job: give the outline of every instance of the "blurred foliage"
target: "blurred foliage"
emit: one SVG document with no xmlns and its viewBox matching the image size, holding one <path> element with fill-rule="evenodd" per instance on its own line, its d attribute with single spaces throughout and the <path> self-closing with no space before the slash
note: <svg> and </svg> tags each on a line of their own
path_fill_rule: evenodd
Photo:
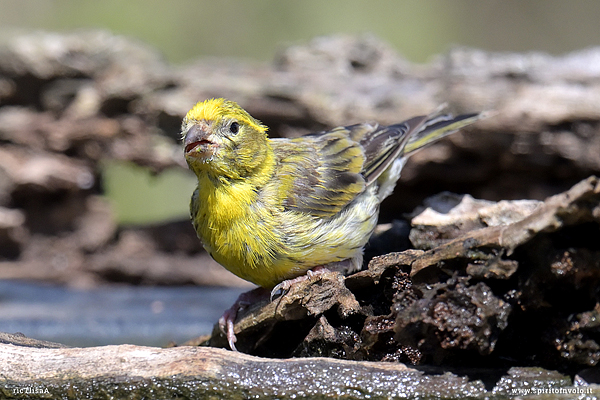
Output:
<svg viewBox="0 0 600 400">
<path fill-rule="evenodd" d="M 240 57 L 269 60 L 280 46 L 291 42 L 304 41 L 314 36 L 338 33 L 372 32 L 392 44 L 410 60 L 422 62 L 456 44 L 498 51 L 523 51 L 536 50 L 559 53 L 600 44 L 600 25 L 597 21 L 600 10 L 600 2 L 581 0 L 488 0 L 403 0 L 362 1 L 358 0 L 306 0 L 302 1 L 258 0 L 247 1 L 135 0 L 72 1 L 68 0 L 0 0 L 0 28 L 62 30 L 94 27 L 108 29 L 116 33 L 134 36 L 159 48 L 170 61 L 179 62 L 206 55 Z"/>
<path fill-rule="evenodd" d="M 103 177 L 105 194 L 113 203 L 119 223 L 128 224 L 153 223 L 167 220 L 188 218 L 189 214 L 189 205 L 191 196 L 196 184 L 196 179 L 191 172 L 185 173 L 179 169 L 169 169 L 156 176 L 152 175 L 147 169 L 128 163 L 113 161 L 104 163 L 103 170 Z"/>
</svg>

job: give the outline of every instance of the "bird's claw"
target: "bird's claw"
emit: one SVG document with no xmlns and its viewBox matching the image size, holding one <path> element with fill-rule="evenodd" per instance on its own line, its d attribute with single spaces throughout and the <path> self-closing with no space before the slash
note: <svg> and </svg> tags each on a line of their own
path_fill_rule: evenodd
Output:
<svg viewBox="0 0 600 400">
<path fill-rule="evenodd" d="M 238 351 L 235 345 L 237 339 L 234 330 L 234 324 L 239 312 L 254 303 L 266 297 L 265 289 L 259 287 L 250 291 L 241 294 L 232 306 L 232 307 L 225 311 L 219 320 L 219 326 L 221 330 L 226 336 L 230 349 L 234 351 Z"/>
<path fill-rule="evenodd" d="M 331 272 L 326 267 L 320 266 L 307 271 L 305 275 L 302 275 L 295 278 L 283 281 L 277 285 L 273 288 L 270 294 L 270 300 L 272 301 L 278 297 L 285 295 L 294 284 L 307 280 L 314 276 L 327 272 Z M 280 294 L 280 296 L 277 295 Z"/>
<path fill-rule="evenodd" d="M 237 351 L 235 344 L 237 340 L 236 336 L 234 332 L 234 323 L 238 312 L 241 308 L 239 301 L 236 301 L 230 309 L 226 310 L 219 320 L 219 326 L 221 330 L 226 336 L 229 345 L 231 350 Z"/>
<path fill-rule="evenodd" d="M 289 280 L 287 280 L 280 283 L 274 287 L 270 293 L 270 300 L 271 302 L 277 298 L 284 295 L 289 289 L 292 285 Z"/>
<path fill-rule="evenodd" d="M 231 308 L 225 311 L 219 320 L 219 326 L 221 330 L 226 336 L 230 349 L 234 351 L 238 351 L 235 345 L 237 339 L 234 330 L 234 326 L 238 313 L 249 305 L 264 298 L 267 293 L 264 288 L 258 288 L 241 294 Z M 307 271 L 306 274 L 295 278 L 283 281 L 274 287 L 270 293 L 270 300 L 272 301 L 277 298 L 278 294 L 285 295 L 294 284 L 304 281 L 312 277 L 329 271 L 327 268 L 320 266 Z"/>
</svg>

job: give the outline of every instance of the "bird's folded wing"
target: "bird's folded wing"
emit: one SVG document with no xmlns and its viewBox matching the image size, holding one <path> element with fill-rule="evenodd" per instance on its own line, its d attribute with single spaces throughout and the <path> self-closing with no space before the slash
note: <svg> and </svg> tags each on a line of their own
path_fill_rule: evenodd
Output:
<svg viewBox="0 0 600 400">
<path fill-rule="evenodd" d="M 290 140 L 273 140 L 272 144 L 279 163 L 277 170 L 278 193 L 283 202 L 283 207 L 288 210 L 292 210 L 320 217 L 329 217 L 335 215 L 354 199 L 365 187 L 365 179 L 361 173 L 365 159 L 362 147 L 350 137 L 349 131 L 344 128 L 337 128 L 332 131 L 309 135 Z"/>
<path fill-rule="evenodd" d="M 450 115 L 441 115 L 437 112 L 430 115 L 414 117 L 402 123 L 386 126 L 381 126 L 375 123 L 367 123 L 335 128 L 330 131 L 311 134 L 295 139 L 276 139 L 271 142 L 278 159 L 276 178 L 278 186 L 277 192 L 284 208 L 320 217 L 332 216 L 338 213 L 369 185 L 376 181 L 378 177 L 388 169 L 394 160 L 406 153 L 415 151 L 477 120 L 478 114 L 465 115 L 454 118 Z"/>
</svg>

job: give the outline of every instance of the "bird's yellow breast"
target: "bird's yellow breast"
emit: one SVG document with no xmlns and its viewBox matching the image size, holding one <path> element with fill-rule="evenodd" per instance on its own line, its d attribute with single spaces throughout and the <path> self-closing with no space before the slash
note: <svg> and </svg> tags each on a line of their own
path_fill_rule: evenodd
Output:
<svg viewBox="0 0 600 400">
<path fill-rule="evenodd" d="M 241 182 L 234 185 L 215 185 L 207 178 L 199 180 L 198 193 L 192 201 L 192 210 L 193 220 L 196 230 L 206 249 L 216 261 L 238 276 L 242 278 L 263 286 L 270 286 L 272 280 L 276 280 L 273 269 L 277 267 L 275 262 L 280 252 L 280 240 L 277 236 L 276 225 L 273 214 L 266 208 L 257 206 L 258 196 L 256 190 L 252 185 L 246 182 Z M 287 268 L 280 264 L 278 268 Z"/>
<path fill-rule="evenodd" d="M 374 194 L 366 193 L 347 212 L 328 220 L 286 210 L 277 205 L 277 197 L 265 196 L 264 189 L 260 198 L 255 189 L 247 183 L 226 187 L 219 185 L 210 187 L 211 183 L 200 179 L 197 193 L 192 200 L 192 211 L 194 226 L 206 249 L 215 260 L 237 276 L 264 287 L 272 287 L 282 281 L 302 274 L 314 266 L 354 259 L 358 262 L 362 259 L 362 249 L 376 223 L 378 202 Z"/>
</svg>

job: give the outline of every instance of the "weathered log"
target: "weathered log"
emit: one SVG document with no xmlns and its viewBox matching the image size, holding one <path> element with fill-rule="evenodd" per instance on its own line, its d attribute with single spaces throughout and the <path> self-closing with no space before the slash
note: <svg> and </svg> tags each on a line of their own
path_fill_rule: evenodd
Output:
<svg viewBox="0 0 600 400">
<path fill-rule="evenodd" d="M 569 225 L 581 224 L 592 221 L 600 222 L 600 183 L 598 178 L 591 177 L 576 185 L 567 192 L 551 197 L 532 210 L 528 207 L 530 203 L 525 205 L 530 214 L 521 215 L 515 222 L 506 224 L 506 218 L 496 218 L 504 223 L 476 230 L 428 251 L 411 264 L 411 275 L 415 275 L 423 269 L 450 259 L 467 258 L 479 263 L 483 262 L 496 268 L 503 252 L 510 256 L 517 247 L 522 245 L 541 232 L 552 232 Z M 424 222 L 412 220 L 415 225 Z M 502 277 L 506 279 L 510 277 L 510 273 Z"/>
<path fill-rule="evenodd" d="M 386 396 L 414 398 L 421 396 L 434 396 L 443 392 L 445 398 L 474 397 L 481 395 L 485 390 L 481 382 L 469 382 L 467 378 L 450 375 L 429 376 L 401 364 L 358 362 L 352 363 L 324 358 L 277 360 L 263 359 L 220 349 L 200 347 L 185 347 L 162 349 L 127 345 L 85 348 L 42 349 L 0 344 L 0 375 L 4 381 L 0 391 L 8 398 L 30 398 L 31 394 L 55 398 L 130 398 L 134 392 L 137 398 L 168 398 L 175 397 L 189 399 L 218 398 L 352 398 L 382 397 Z"/>
<path fill-rule="evenodd" d="M 277 360 L 259 358 L 221 349 L 198 347 L 183 347 L 164 349 L 127 345 L 86 348 L 40 348 L 0 343 L 0 396 L 13 399 L 50 398 L 78 399 L 87 398 L 101 399 L 166 398 L 195 399 L 218 398 L 236 399 L 251 398 L 262 399 L 285 398 L 318 399 L 333 398 L 355 399 L 424 398 L 452 399 L 475 398 L 493 398 L 518 393 L 512 390 L 533 386 L 539 390 L 569 385 L 570 380 L 560 374 L 538 370 L 516 369 L 504 380 L 500 380 L 497 392 L 487 391 L 482 382 L 450 374 L 427 374 L 399 363 L 353 362 L 323 358 L 312 358 Z M 600 393 L 598 387 L 591 386 L 578 389 L 584 393 Z"/>
</svg>

